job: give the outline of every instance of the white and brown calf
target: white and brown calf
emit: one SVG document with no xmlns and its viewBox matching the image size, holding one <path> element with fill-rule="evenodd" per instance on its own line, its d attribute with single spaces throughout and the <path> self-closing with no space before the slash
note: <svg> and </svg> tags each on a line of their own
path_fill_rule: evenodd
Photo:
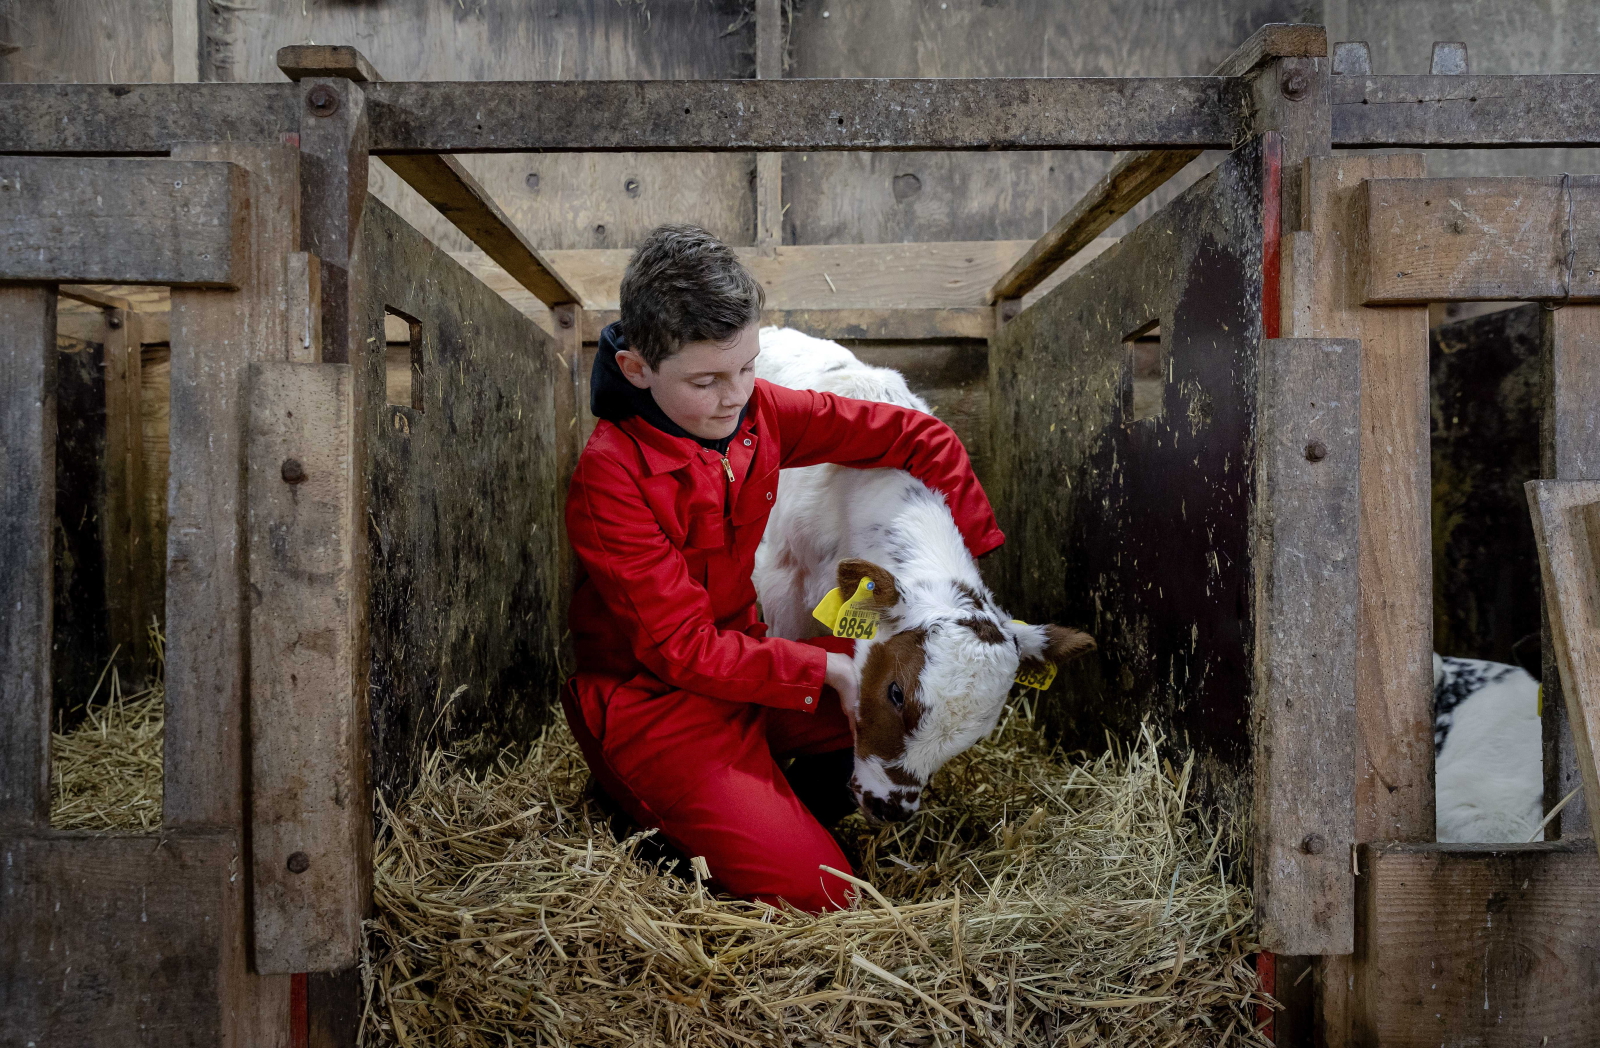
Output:
<svg viewBox="0 0 1600 1048">
<path fill-rule="evenodd" d="M 861 683 L 855 718 L 856 744 L 851 790 L 862 812 L 877 821 L 904 819 L 916 811 L 928 780 L 945 763 L 994 729 L 1020 666 L 1037 660 L 1064 664 L 1095 649 L 1089 635 L 1056 626 L 1015 624 L 986 587 L 942 496 L 902 470 L 860 470 L 824 465 L 782 472 L 776 503 L 757 557 L 754 582 L 772 635 L 800 639 L 826 633 L 810 612 L 835 585 L 850 597 L 863 575 L 874 581 L 872 593 L 882 618 L 875 639 L 857 641 L 855 659 Z M 788 329 L 762 329 L 757 376 L 780 385 L 891 403 L 931 413 L 896 371 L 865 365 L 844 347 Z"/>
</svg>

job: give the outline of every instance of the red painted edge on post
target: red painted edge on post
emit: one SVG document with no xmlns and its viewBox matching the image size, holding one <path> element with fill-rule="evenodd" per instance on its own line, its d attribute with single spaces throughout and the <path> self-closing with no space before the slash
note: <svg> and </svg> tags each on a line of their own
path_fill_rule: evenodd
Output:
<svg viewBox="0 0 1600 1048">
<path fill-rule="evenodd" d="M 1276 954 L 1263 951 L 1256 955 L 1256 966 L 1261 992 L 1276 996 Z M 1267 1040 L 1275 1042 L 1275 1010 L 1265 1003 L 1257 1003 L 1256 1008 L 1256 1026 Z"/>
<path fill-rule="evenodd" d="M 1262 288 L 1263 330 L 1265 338 L 1279 338 L 1281 329 L 1281 252 L 1282 220 L 1281 215 L 1282 149 L 1281 136 L 1276 132 L 1264 132 L 1263 137 L 1263 187 L 1262 210 L 1263 241 L 1262 250 L 1263 281 Z"/>
<path fill-rule="evenodd" d="M 309 1031 L 307 997 L 307 981 L 308 977 L 306 973 L 295 973 L 290 976 L 290 1048 L 309 1048 Z"/>
</svg>

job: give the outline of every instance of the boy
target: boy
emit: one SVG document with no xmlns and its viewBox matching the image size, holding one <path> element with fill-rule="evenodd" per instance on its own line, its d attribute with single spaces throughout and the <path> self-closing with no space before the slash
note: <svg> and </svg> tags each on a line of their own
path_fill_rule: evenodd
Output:
<svg viewBox="0 0 1600 1048">
<path fill-rule="evenodd" d="M 962 446 L 948 426 L 926 414 L 890 405 L 774 386 L 753 377 L 763 290 L 722 242 L 695 226 L 664 226 L 652 232 L 630 261 L 621 286 L 621 320 L 603 330 L 591 380 L 591 407 L 599 422 L 576 466 L 565 511 L 579 570 L 570 616 L 579 667 L 562 695 L 568 719 L 600 786 L 641 825 L 655 827 L 687 855 L 705 857 L 715 883 L 733 894 L 817 911 L 849 904 L 845 883 L 818 868 L 849 869 L 836 841 L 796 795 L 776 761 L 790 756 L 831 755 L 836 769 L 849 766 L 858 678 L 849 643 L 826 638 L 805 642 L 766 637 L 751 579 L 755 554 L 776 496 L 779 469 L 831 462 L 855 468 L 903 468 L 945 495 L 970 550 L 980 556 L 1004 541 Z"/>
</svg>

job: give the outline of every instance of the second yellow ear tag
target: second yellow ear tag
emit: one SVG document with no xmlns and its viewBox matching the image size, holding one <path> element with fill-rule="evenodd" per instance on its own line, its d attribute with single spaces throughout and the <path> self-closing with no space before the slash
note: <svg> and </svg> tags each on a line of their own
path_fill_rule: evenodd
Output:
<svg viewBox="0 0 1600 1048">
<path fill-rule="evenodd" d="M 881 614 L 872 605 L 875 585 L 869 578 L 861 578 L 855 592 L 847 601 L 838 587 L 830 591 L 813 611 L 813 616 L 831 630 L 833 636 L 850 639 L 874 639 Z"/>
<path fill-rule="evenodd" d="M 1014 679 L 1015 683 L 1028 687 L 1044 690 L 1049 688 L 1057 675 L 1058 668 L 1053 662 L 1041 661 L 1032 666 L 1022 665 Z M 1021 620 L 1013 619 L 1012 622 L 1018 625 L 1029 625 Z"/>
</svg>

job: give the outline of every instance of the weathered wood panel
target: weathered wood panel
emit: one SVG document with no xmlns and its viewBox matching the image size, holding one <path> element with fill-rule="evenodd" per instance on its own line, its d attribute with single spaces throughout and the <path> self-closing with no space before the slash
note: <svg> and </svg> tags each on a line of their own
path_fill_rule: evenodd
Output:
<svg viewBox="0 0 1600 1048">
<path fill-rule="evenodd" d="M 9 826 L 45 824 L 49 808 L 49 725 L 52 699 L 51 662 L 53 570 L 52 535 L 55 505 L 56 404 L 55 291 L 50 287 L 0 287 L 0 468 L 7 480 L 0 490 L 0 558 L 0 634 L 0 712 L 0 824 Z"/>
<path fill-rule="evenodd" d="M 1355 838 L 1354 772 L 1356 751 L 1355 632 L 1360 469 L 1359 456 L 1360 343 L 1354 340 L 1268 339 L 1261 344 L 1257 403 L 1254 578 L 1256 689 L 1251 730 L 1255 763 L 1255 910 L 1259 942 L 1267 950 L 1290 955 L 1343 955 L 1354 950 L 1355 899 L 1348 857 Z"/>
<path fill-rule="evenodd" d="M 420 322 L 423 351 L 422 408 L 385 404 L 385 354 L 369 351 L 360 365 L 358 397 L 366 398 L 370 496 L 373 782 L 391 796 L 410 784 L 427 749 L 480 736 L 484 747 L 531 737 L 548 718 L 555 685 L 564 608 L 559 607 L 559 466 L 562 441 L 555 431 L 555 383 L 570 372 L 559 364 L 554 341 L 376 200 L 369 199 L 363 219 L 361 247 L 366 286 L 365 315 L 373 346 L 383 346 L 383 311 L 393 309 Z"/>
<path fill-rule="evenodd" d="M 144 283 L 194 287 L 232 287 L 244 248 L 245 172 L 229 164 L 138 159 L 72 159 L 33 157 L 0 157 L 0 279 L 16 281 L 47 280 L 76 283 Z"/>
<path fill-rule="evenodd" d="M 1529 481 L 1527 491 L 1537 545 L 1556 665 L 1588 810 L 1600 812 L 1600 774 L 1596 768 L 1595 739 L 1600 736 L 1600 481 L 1554 481 Z"/>
<path fill-rule="evenodd" d="M 1358 338 L 1362 341 L 1361 607 L 1358 615 L 1357 711 L 1358 727 L 1357 840 L 1431 840 L 1435 829 L 1432 730 L 1430 505 L 1428 439 L 1427 310 L 1422 307 L 1362 307 L 1365 267 L 1360 240 L 1366 217 L 1357 204 L 1363 178 L 1421 176 L 1423 159 L 1414 153 L 1397 155 L 1309 159 L 1302 171 L 1312 279 L 1310 301 L 1290 307 L 1289 320 L 1296 336 Z"/>
<path fill-rule="evenodd" d="M 0 81 L 105 83 L 116 82 L 170 81 L 186 77 L 174 75 L 174 15 L 183 11 L 183 4 L 168 0 L 31 0 L 7 4 L 0 25 Z"/>
<path fill-rule="evenodd" d="M 1430 331 L 1431 460 L 1434 648 L 1441 654 L 1518 664 L 1539 676 L 1541 604 L 1536 551 L 1523 484 L 1540 476 L 1540 428 L 1544 402 L 1541 348 L 1545 309 L 1531 304 L 1443 325 Z"/>
<path fill-rule="evenodd" d="M 1562 480 L 1600 480 L 1600 306 L 1569 306 L 1544 312 L 1545 409 L 1541 429 L 1541 477 Z M 1543 721 L 1547 806 L 1556 804 L 1581 784 L 1572 727 L 1567 720 L 1547 622 L 1544 647 L 1546 702 Z M 1581 794 L 1558 815 L 1552 833 L 1562 837 L 1593 836 L 1591 816 Z"/>
<path fill-rule="evenodd" d="M 1600 297 L 1600 252 L 1596 246 L 1600 228 L 1600 176 L 1555 175 L 1541 178 L 1521 177 L 1433 179 L 1375 179 L 1367 182 L 1367 304 L 1449 301 L 1522 301 L 1532 299 L 1592 301 Z"/>
<path fill-rule="evenodd" d="M 1435 1048 L 1442 1044 L 1494 1048 L 1529 1045 L 1570 1048 L 1592 1045 L 1600 1019 L 1600 940 L 1593 917 L 1593 902 L 1600 889 L 1600 862 L 1591 841 L 1516 846 L 1412 844 L 1369 845 L 1361 847 L 1359 887 L 1363 917 L 1359 930 L 1354 1045 L 1388 1048 Z"/>
<path fill-rule="evenodd" d="M 1241 812 L 1249 806 L 1255 636 L 1252 579 L 1258 361 L 1263 329 L 1263 219 L 1266 158 L 1259 140 L 1235 152 L 1229 160 L 1001 329 L 990 345 L 990 491 L 1009 539 L 987 567 L 1008 609 L 1027 621 L 1054 621 L 1086 628 L 1100 641 L 1099 654 L 1064 672 L 1044 711 L 1051 728 L 1072 745 L 1101 746 L 1105 728 L 1129 737 L 1148 714 L 1173 743 L 1196 750 L 1205 791 Z M 1162 358 L 1158 416 L 1134 420 L 1131 338 L 1159 322 Z"/>
<path fill-rule="evenodd" d="M 246 879 L 237 875 L 242 858 L 231 834 L 165 836 L 12 838 L 0 841 L 0 1044 L 99 1044 L 207 1048 L 220 1045 L 277 1047 L 287 1043 L 287 999 L 279 995 L 270 1013 L 258 1014 L 245 998 L 242 930 Z"/>
<path fill-rule="evenodd" d="M 1533 76 L 1438 75 L 1350 75 L 1333 78 L 1333 145 L 1337 147 L 1394 146 L 1415 147 L 1600 146 L 1600 74 L 1582 73 Z"/>
<path fill-rule="evenodd" d="M 249 481 L 252 855 L 255 969 L 265 973 L 330 971 L 353 964 L 359 955 L 361 921 L 370 900 L 372 826 L 365 777 L 365 640 L 364 517 L 359 511 L 356 417 L 350 365 L 276 362 L 253 365 L 250 378 Z"/>
</svg>

